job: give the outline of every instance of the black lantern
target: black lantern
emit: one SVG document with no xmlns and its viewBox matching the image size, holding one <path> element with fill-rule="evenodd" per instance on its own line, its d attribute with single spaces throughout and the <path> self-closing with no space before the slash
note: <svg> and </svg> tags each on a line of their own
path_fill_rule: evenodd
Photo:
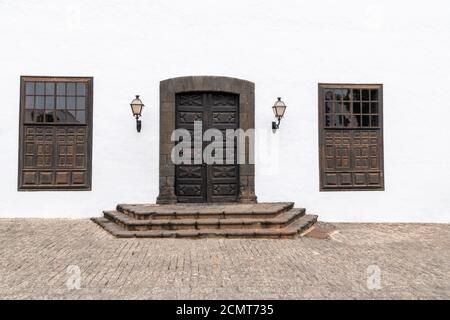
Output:
<svg viewBox="0 0 450 320">
<path fill-rule="evenodd" d="M 275 130 L 279 129 L 280 122 L 284 115 L 286 109 L 286 105 L 285 104 L 281 99 L 281 97 L 278 97 L 278 99 L 275 103 L 272 108 L 275 116 L 278 120 L 278 122 L 272 122 L 272 129 Z"/>
<path fill-rule="evenodd" d="M 130 104 L 133 115 L 136 119 L 136 124 L 137 132 L 140 132 L 141 130 L 141 121 L 139 118 L 141 117 L 142 109 L 144 106 L 144 105 L 137 94 L 135 97 Z"/>
</svg>

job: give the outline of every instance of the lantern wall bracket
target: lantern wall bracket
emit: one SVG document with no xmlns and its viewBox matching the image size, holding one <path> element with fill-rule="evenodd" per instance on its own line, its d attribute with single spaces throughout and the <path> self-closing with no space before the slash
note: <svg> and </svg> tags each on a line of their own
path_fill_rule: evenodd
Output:
<svg viewBox="0 0 450 320">
<path fill-rule="evenodd" d="M 281 118 L 278 118 L 278 122 L 273 121 L 272 124 L 272 130 L 276 130 L 279 129 L 280 124 L 281 120 Z"/>
<path fill-rule="evenodd" d="M 135 116 L 136 118 L 136 128 L 138 133 L 141 132 L 141 127 L 142 127 L 141 123 L 141 119 L 140 121 L 139 116 Z"/>
</svg>

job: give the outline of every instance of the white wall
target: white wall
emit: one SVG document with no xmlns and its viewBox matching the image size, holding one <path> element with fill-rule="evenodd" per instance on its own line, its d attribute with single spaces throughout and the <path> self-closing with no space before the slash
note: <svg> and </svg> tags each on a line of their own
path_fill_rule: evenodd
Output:
<svg viewBox="0 0 450 320">
<path fill-rule="evenodd" d="M 25 1 L 0 0 L 0 90 L 1 94 L 0 217 L 88 217 L 100 215 L 102 209 L 113 208 L 117 202 L 154 202 L 158 192 L 158 122 L 159 81 L 171 77 L 189 75 L 219 75 L 236 77 L 256 82 L 256 127 L 265 130 L 274 155 L 279 155 L 282 165 L 256 165 L 256 191 L 259 201 L 293 201 L 328 221 L 421 221 L 450 222 L 450 135 L 448 126 L 450 117 L 450 5 L 448 1 L 334 1 L 330 0 L 302 1 L 182 1 L 102 1 L 94 0 L 60 1 L 53 0 Z M 19 91 L 19 75 L 94 76 L 93 192 L 17 192 L 17 181 Z M 384 83 L 385 192 L 319 192 L 317 82 L 358 83 Z M 289 106 L 276 137 L 269 131 L 273 115 L 270 107 L 279 94 Z M 143 115 L 143 131 L 138 135 L 128 105 L 134 94 L 140 94 L 146 106 Z"/>
</svg>

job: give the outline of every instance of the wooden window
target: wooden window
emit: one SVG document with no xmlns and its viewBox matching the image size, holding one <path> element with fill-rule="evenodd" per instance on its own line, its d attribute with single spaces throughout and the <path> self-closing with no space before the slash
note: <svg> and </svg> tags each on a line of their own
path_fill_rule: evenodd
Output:
<svg viewBox="0 0 450 320">
<path fill-rule="evenodd" d="M 382 110 L 382 85 L 376 84 L 363 85 L 333 84 L 319 84 L 319 121 L 320 177 L 320 187 L 321 191 L 344 190 L 384 190 Z"/>
<path fill-rule="evenodd" d="M 21 76 L 19 156 L 18 190 L 91 190 L 91 157 L 92 135 L 92 101 L 93 79 L 89 77 L 78 78 L 70 77 L 41 77 Z"/>
</svg>

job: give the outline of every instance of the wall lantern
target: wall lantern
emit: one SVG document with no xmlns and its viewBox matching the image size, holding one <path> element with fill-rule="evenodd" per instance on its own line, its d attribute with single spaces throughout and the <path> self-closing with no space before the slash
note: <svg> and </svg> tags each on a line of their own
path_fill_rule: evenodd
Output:
<svg viewBox="0 0 450 320">
<path fill-rule="evenodd" d="M 286 109 L 286 105 L 285 104 L 281 99 L 281 97 L 278 97 L 278 99 L 275 103 L 272 108 L 275 116 L 278 120 L 278 124 L 277 122 L 272 122 L 272 129 L 275 130 L 279 129 L 280 122 L 284 115 Z"/>
<path fill-rule="evenodd" d="M 144 106 L 144 105 L 140 99 L 138 94 L 135 97 L 130 104 L 132 111 L 133 115 L 136 119 L 136 124 L 137 132 L 140 132 L 141 130 L 141 121 L 139 118 L 141 117 L 142 109 Z"/>
</svg>

